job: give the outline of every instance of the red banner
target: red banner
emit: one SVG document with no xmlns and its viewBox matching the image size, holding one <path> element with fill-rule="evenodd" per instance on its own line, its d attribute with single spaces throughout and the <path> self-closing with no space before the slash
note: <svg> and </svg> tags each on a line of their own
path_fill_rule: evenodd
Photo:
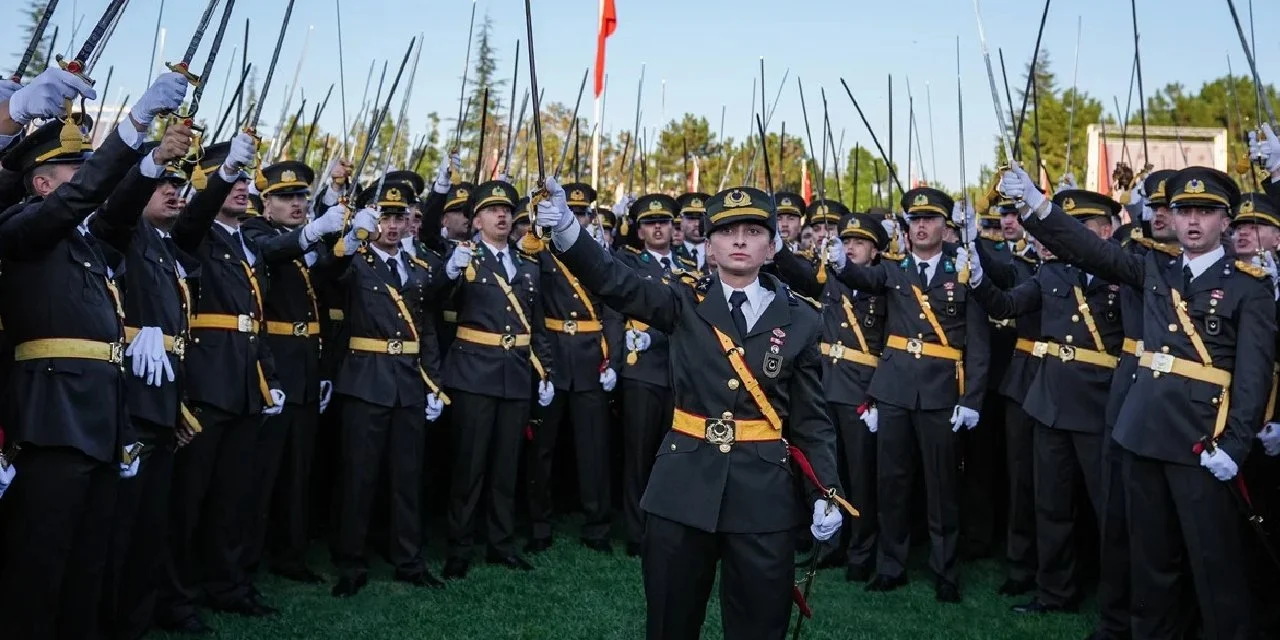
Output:
<svg viewBox="0 0 1280 640">
<path fill-rule="evenodd" d="M 617 24 L 617 18 L 614 0 L 601 0 L 601 8 L 596 57 L 594 72 L 594 97 L 599 98 L 603 92 L 605 69 L 605 58 L 606 40 L 615 32 Z"/>
</svg>

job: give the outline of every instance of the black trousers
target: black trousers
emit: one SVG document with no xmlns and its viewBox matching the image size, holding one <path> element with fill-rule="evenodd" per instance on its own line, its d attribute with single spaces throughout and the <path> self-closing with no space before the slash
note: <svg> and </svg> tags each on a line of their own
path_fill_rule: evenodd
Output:
<svg viewBox="0 0 1280 640">
<path fill-rule="evenodd" d="M 326 411 L 318 416 L 311 469 L 309 495 L 310 502 L 309 517 L 311 530 L 310 535 L 313 539 L 327 537 L 331 540 L 336 528 L 338 505 L 338 481 L 341 462 L 339 449 L 342 427 L 342 407 L 343 397 L 334 392 Z"/>
<path fill-rule="evenodd" d="M 302 405 L 286 404 L 281 413 L 265 420 L 258 437 L 255 488 L 257 492 L 251 541 L 247 548 L 245 566 L 251 573 L 259 568 L 265 549 L 268 553 L 273 567 L 289 570 L 304 569 L 309 527 L 310 474 L 314 452 L 319 413 L 318 404 Z"/>
<path fill-rule="evenodd" d="M 622 395 L 623 468 L 622 489 L 625 542 L 639 544 L 644 536 L 646 515 L 640 508 L 640 501 L 646 488 L 657 451 L 666 432 L 671 427 L 674 408 L 673 397 L 670 389 L 631 379 L 622 379 L 620 383 Z"/>
<path fill-rule="evenodd" d="M 1007 399 L 1005 405 L 1006 461 L 1008 484 L 1006 554 L 1007 579 L 1017 581 L 1030 581 L 1035 577 L 1037 564 L 1033 437 L 1035 432 L 1034 423 L 1018 403 Z"/>
<path fill-rule="evenodd" d="M 927 410 L 909 409 L 879 402 L 877 500 L 880 526 L 877 574 L 893 578 L 904 575 L 909 548 L 911 491 L 917 475 L 917 454 L 922 459 L 926 497 L 928 529 L 931 543 L 929 566 L 937 578 L 958 586 L 959 573 L 956 560 L 959 531 L 958 477 L 957 460 L 959 440 L 950 423 L 951 410 Z"/>
<path fill-rule="evenodd" d="M 643 541 L 642 570 L 647 607 L 646 626 L 648 640 L 694 640 L 699 638 L 718 564 L 723 572 L 720 578 L 720 601 L 725 640 L 784 638 L 789 624 L 795 575 L 794 536 L 790 531 L 770 533 L 709 533 L 661 517 L 649 515 Z"/>
<path fill-rule="evenodd" d="M 838 430 L 843 458 L 848 499 L 862 513 L 860 518 L 847 518 L 843 527 L 848 533 L 847 559 L 848 565 L 870 569 L 874 567 L 877 542 L 877 445 L 876 434 L 871 433 L 859 416 L 855 406 L 831 402 L 828 406 Z"/>
<path fill-rule="evenodd" d="M 1113 638 L 1128 638 L 1132 628 L 1131 610 L 1130 567 L 1131 560 L 1123 468 L 1124 450 L 1110 437 L 1111 429 L 1104 431 L 1101 496 L 1102 503 L 1099 522 L 1101 528 L 1100 557 L 1100 572 L 1097 596 L 1099 615 L 1098 629 Z"/>
<path fill-rule="evenodd" d="M 28 444 L 15 459 L 16 476 L 4 499 L 14 504 L 7 524 L 5 573 L 0 578 L 0 636 L 30 640 L 91 638 L 97 633 L 99 609 L 119 477 L 119 464 L 101 462 L 69 447 L 38 447 Z"/>
<path fill-rule="evenodd" d="M 1097 514 L 1101 509 L 1101 485 L 1102 481 L 1101 458 L 1101 436 L 1097 433 L 1075 432 L 1052 428 L 1036 422 L 1034 434 L 1035 464 L 1035 492 L 1038 565 L 1037 577 L 1038 597 L 1044 603 L 1054 605 L 1077 604 L 1082 598 L 1076 578 L 1077 535 L 1097 535 L 1093 530 L 1077 531 L 1078 518 L 1076 483 L 1078 473 L 1082 475 L 1089 503 Z"/>
<path fill-rule="evenodd" d="M 998 504 L 1005 493 L 1002 483 L 1004 475 L 1000 469 L 1001 458 L 999 454 L 1003 447 L 1006 398 L 996 393 L 987 393 L 980 411 L 981 418 L 977 427 L 970 430 L 963 429 L 958 433 L 961 452 L 960 476 L 961 530 L 962 545 L 966 553 L 980 558 L 991 554 L 996 545 Z"/>
<path fill-rule="evenodd" d="M 249 597 L 251 582 L 244 570 L 243 557 L 255 503 L 254 480 L 255 447 L 263 418 L 259 415 L 236 415 L 208 405 L 194 404 L 192 411 L 202 425 L 203 431 L 175 454 L 170 500 L 169 566 L 166 579 L 162 585 L 157 617 L 163 621 L 178 621 L 196 614 L 196 604 L 202 592 L 213 606 L 224 606 Z"/>
<path fill-rule="evenodd" d="M 573 431 L 578 477 L 578 491 L 584 517 L 581 537 L 595 540 L 607 538 L 610 524 L 610 488 L 608 402 L 604 390 L 566 391 L 558 389 L 550 405 L 542 409 L 543 422 L 533 430 L 533 439 L 527 451 L 526 466 L 528 488 L 527 495 L 532 537 L 536 539 L 550 538 L 552 534 L 551 518 L 553 507 L 551 483 L 553 460 L 558 434 L 567 417 Z"/>
<path fill-rule="evenodd" d="M 454 436 L 454 455 L 448 520 L 449 554 L 451 558 L 469 559 L 474 542 L 482 497 L 485 501 L 484 538 L 489 550 L 506 556 L 515 552 L 514 525 L 515 492 L 524 430 L 529 420 L 530 400 L 516 400 L 449 390 L 448 394 L 452 400 Z"/>
<path fill-rule="evenodd" d="M 1252 630 L 1252 610 L 1245 566 L 1243 523 L 1227 483 L 1220 482 L 1205 468 L 1166 463 L 1125 452 L 1123 467 L 1131 542 L 1134 638 L 1179 638 L 1193 622 L 1189 614 L 1197 608 L 1181 598 L 1193 585 L 1205 640 L 1247 640 Z M 1187 577 L 1185 569 L 1189 564 L 1191 575 Z"/>
<path fill-rule="evenodd" d="M 143 637 L 150 628 L 154 617 L 158 591 L 163 578 L 169 551 L 170 492 L 175 451 L 174 429 L 135 418 L 134 426 L 138 439 L 144 446 L 142 457 L 136 477 L 119 481 L 103 603 L 103 628 L 105 637 L 121 640 L 132 640 Z"/>
<path fill-rule="evenodd" d="M 340 507 L 333 553 L 334 563 L 344 577 L 356 578 L 367 573 L 366 544 L 376 485 L 385 460 L 389 485 L 390 561 L 399 575 L 414 575 L 423 572 L 421 494 L 422 464 L 425 446 L 424 406 L 420 404 L 403 407 L 384 407 L 346 396 L 343 403 L 343 424 L 341 448 Z"/>
</svg>

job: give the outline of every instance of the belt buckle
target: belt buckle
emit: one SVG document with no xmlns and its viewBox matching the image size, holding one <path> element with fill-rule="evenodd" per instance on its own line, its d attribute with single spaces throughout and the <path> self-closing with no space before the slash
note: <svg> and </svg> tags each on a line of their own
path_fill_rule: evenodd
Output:
<svg viewBox="0 0 1280 640">
<path fill-rule="evenodd" d="M 504 349 L 509 350 L 516 345 L 516 336 L 509 334 L 503 334 L 501 338 L 500 344 Z"/>
<path fill-rule="evenodd" d="M 1150 368 L 1154 371 L 1165 374 L 1171 373 L 1175 362 L 1174 356 L 1164 353 L 1153 353 L 1152 355 Z"/>
<path fill-rule="evenodd" d="M 109 350 L 108 359 L 110 363 L 118 365 L 123 362 L 124 350 L 125 349 L 123 344 L 119 342 L 114 342 L 109 344 Z"/>
<path fill-rule="evenodd" d="M 1059 358 L 1065 363 L 1075 360 L 1076 356 L 1076 352 L 1075 347 L 1064 345 L 1059 348 Z"/>
<path fill-rule="evenodd" d="M 247 315 L 242 314 L 236 316 L 237 330 L 242 333 L 253 333 L 253 319 Z"/>
<path fill-rule="evenodd" d="M 403 340 L 397 339 L 387 340 L 387 355 L 402 355 L 404 346 Z"/>
<path fill-rule="evenodd" d="M 829 350 L 829 357 L 836 359 L 842 359 L 846 348 L 843 344 L 835 343 L 837 344 L 832 344 Z"/>
<path fill-rule="evenodd" d="M 294 322 L 292 326 L 292 335 L 296 337 L 308 337 L 309 335 L 308 327 L 306 322 Z"/>
<path fill-rule="evenodd" d="M 1140 358 L 1144 353 L 1144 344 L 1142 340 L 1137 340 L 1135 347 L 1135 355 Z"/>
<path fill-rule="evenodd" d="M 907 346 L 906 351 L 910 354 L 918 356 L 923 352 L 923 342 L 919 339 L 909 339 L 907 342 Z"/>
<path fill-rule="evenodd" d="M 1034 357 L 1042 358 L 1048 353 L 1048 343 L 1038 341 L 1033 344 L 1032 354 Z"/>
<path fill-rule="evenodd" d="M 185 356 L 186 339 L 182 336 L 174 336 L 172 353 L 180 358 Z"/>
<path fill-rule="evenodd" d="M 736 440 L 736 422 L 730 413 L 727 413 L 720 418 L 708 418 L 705 422 L 705 440 L 710 444 L 717 444 L 721 453 L 728 453 Z"/>
<path fill-rule="evenodd" d="M 575 335 L 578 331 L 578 324 L 576 320 L 568 320 L 564 322 L 564 332 L 569 335 Z"/>
</svg>

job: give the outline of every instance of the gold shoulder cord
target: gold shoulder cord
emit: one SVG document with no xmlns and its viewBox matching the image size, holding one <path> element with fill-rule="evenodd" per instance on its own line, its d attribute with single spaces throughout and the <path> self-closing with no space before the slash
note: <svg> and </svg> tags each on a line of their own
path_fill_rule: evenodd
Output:
<svg viewBox="0 0 1280 640">
<path fill-rule="evenodd" d="M 582 302 L 591 321 L 597 321 L 597 316 L 590 299 L 578 280 L 558 258 L 553 254 L 549 254 L 551 258 L 564 275 L 565 279 L 570 285 L 578 296 L 579 300 Z M 603 360 L 607 362 L 609 358 L 609 351 L 607 341 L 602 330 L 600 338 L 601 349 Z"/>
<path fill-rule="evenodd" d="M 240 263 L 245 272 L 251 286 L 259 319 L 265 319 L 263 315 L 263 305 L 261 291 L 255 274 L 252 267 L 241 259 Z M 263 398 L 266 407 L 275 407 L 260 359 L 255 364 L 258 376 L 260 392 Z"/>
<path fill-rule="evenodd" d="M 495 274 L 491 274 L 508 300 L 512 307 L 525 331 L 532 337 L 532 330 L 531 325 L 526 316 L 518 299 L 515 295 L 510 285 L 502 278 Z M 531 347 L 529 352 L 530 360 L 532 365 L 539 375 L 540 379 L 545 382 L 547 379 L 545 369 Z"/>
<path fill-rule="evenodd" d="M 1205 367 L 1213 367 L 1212 359 L 1203 341 L 1196 330 L 1188 313 L 1186 303 L 1179 292 L 1175 288 L 1170 288 L 1174 309 L 1184 332 L 1192 342 L 1193 346 Z M 1221 393 L 1216 422 L 1214 428 L 1213 439 L 1217 440 L 1225 430 L 1230 398 L 1230 387 L 1224 387 Z"/>
<path fill-rule="evenodd" d="M 848 322 L 856 337 L 861 351 L 869 353 L 869 348 L 859 324 L 848 296 L 842 295 L 841 298 L 842 305 Z"/>
<path fill-rule="evenodd" d="M 941 346 L 950 347 L 947 337 L 931 308 L 930 304 L 919 287 L 915 285 L 910 286 L 922 311 L 934 332 L 938 336 Z M 964 395 L 965 389 L 964 359 L 962 352 L 960 359 L 955 362 L 956 374 L 959 394 Z"/>
<path fill-rule="evenodd" d="M 420 338 L 415 325 L 407 307 L 397 289 L 390 285 L 385 285 L 390 296 L 396 305 L 402 317 L 405 319 L 410 335 L 415 342 L 419 342 Z M 449 398 L 441 389 L 428 375 L 422 367 L 420 361 L 419 366 L 420 373 L 423 380 L 432 393 L 435 393 L 444 405 L 449 405 L 451 402 Z"/>
<path fill-rule="evenodd" d="M 1084 319 L 1088 330 L 1095 344 L 1096 350 L 1100 352 L 1106 351 L 1094 318 L 1086 299 L 1080 286 L 1076 285 L 1073 289 L 1079 311 Z"/>
</svg>

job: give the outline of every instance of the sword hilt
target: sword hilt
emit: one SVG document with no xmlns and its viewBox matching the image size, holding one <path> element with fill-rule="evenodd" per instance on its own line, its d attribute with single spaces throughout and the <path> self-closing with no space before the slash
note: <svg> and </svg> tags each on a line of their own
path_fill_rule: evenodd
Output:
<svg viewBox="0 0 1280 640">
<path fill-rule="evenodd" d="M 545 230 L 537 225 L 537 205 L 548 198 L 550 194 L 545 188 L 541 186 L 531 194 L 528 205 L 530 228 L 520 240 L 520 248 L 529 254 L 535 254 L 541 251 L 544 247 Z"/>
<path fill-rule="evenodd" d="M 166 63 L 166 67 L 172 72 L 182 74 L 192 86 L 198 86 L 202 81 L 201 77 L 190 72 L 188 62 L 179 62 L 177 63 Z"/>
<path fill-rule="evenodd" d="M 95 85 L 95 80 L 89 77 L 86 73 L 85 63 L 77 59 L 67 60 L 60 54 L 54 57 L 60 68 L 82 79 L 91 86 Z"/>
</svg>

